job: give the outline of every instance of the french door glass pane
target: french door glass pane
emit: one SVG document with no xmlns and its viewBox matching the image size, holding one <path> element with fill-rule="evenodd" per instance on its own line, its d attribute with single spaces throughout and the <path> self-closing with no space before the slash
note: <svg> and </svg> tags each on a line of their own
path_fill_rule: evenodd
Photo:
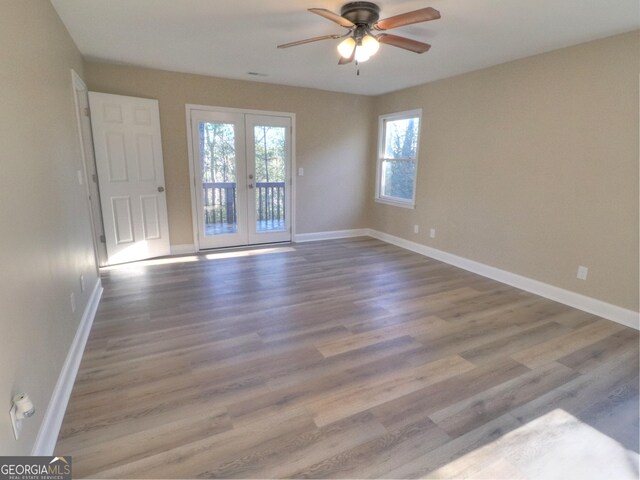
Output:
<svg viewBox="0 0 640 480">
<path fill-rule="evenodd" d="M 227 123 L 199 122 L 200 140 L 200 153 L 202 173 L 202 177 L 204 216 L 204 234 L 207 236 L 237 233 L 238 229 L 237 217 L 236 164 L 235 132 L 234 124 Z"/>
<path fill-rule="evenodd" d="M 286 163 L 286 132 L 285 127 L 255 125 L 254 130 L 255 186 L 256 232 L 284 231 L 286 227 L 285 196 Z"/>
</svg>

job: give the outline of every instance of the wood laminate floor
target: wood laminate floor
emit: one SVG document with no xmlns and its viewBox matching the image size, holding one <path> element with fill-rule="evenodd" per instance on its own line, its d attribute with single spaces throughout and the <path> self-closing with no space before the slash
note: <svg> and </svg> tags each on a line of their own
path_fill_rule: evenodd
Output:
<svg viewBox="0 0 640 480">
<path fill-rule="evenodd" d="M 103 271 L 104 291 L 62 427 L 55 453 L 73 456 L 74 477 L 127 478 L 291 477 L 390 478 L 638 478 L 638 331 L 366 237 L 188 257 L 174 263 L 135 264 Z"/>
</svg>

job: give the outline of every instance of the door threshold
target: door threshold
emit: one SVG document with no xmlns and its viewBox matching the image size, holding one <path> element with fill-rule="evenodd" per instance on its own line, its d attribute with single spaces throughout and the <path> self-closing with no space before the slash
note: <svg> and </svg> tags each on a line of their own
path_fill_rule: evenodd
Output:
<svg viewBox="0 0 640 480">
<path fill-rule="evenodd" d="M 225 247 L 219 247 L 211 248 L 201 249 L 196 253 L 213 253 L 218 252 L 241 251 L 251 249 L 269 248 L 271 246 L 291 245 L 294 242 L 290 241 L 284 241 L 282 242 L 272 242 L 256 244 L 248 245 L 241 245 Z"/>
</svg>

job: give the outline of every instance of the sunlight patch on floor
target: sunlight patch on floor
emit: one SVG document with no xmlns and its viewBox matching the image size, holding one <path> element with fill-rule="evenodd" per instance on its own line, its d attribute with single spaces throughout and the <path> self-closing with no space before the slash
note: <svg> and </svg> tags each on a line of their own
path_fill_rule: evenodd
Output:
<svg viewBox="0 0 640 480">
<path fill-rule="evenodd" d="M 562 479 L 598 480 L 607 478 L 619 480 L 638 478 L 638 453 L 626 449 L 621 444 L 561 409 L 556 409 L 504 435 L 492 442 L 456 459 L 444 466 L 428 474 L 426 478 L 545 479 L 545 480 Z M 484 465 L 480 471 L 478 465 Z"/>
<path fill-rule="evenodd" d="M 101 270 L 108 271 L 122 269 L 134 269 L 138 267 L 173 264 L 192 262 L 196 262 L 201 260 L 198 256 L 192 255 L 194 256 L 188 256 L 170 257 L 145 260 L 135 262 L 119 264 L 102 267 Z"/>
<path fill-rule="evenodd" d="M 289 252 L 295 251 L 295 248 L 288 246 L 286 247 L 280 247 L 260 248 L 248 250 L 242 250 L 224 251 L 206 254 L 196 255 L 167 257 L 113 265 L 102 267 L 101 270 L 109 271 L 123 269 L 129 270 L 133 271 L 142 267 L 159 265 L 176 264 L 221 259 L 247 257 L 269 254 Z"/>
</svg>

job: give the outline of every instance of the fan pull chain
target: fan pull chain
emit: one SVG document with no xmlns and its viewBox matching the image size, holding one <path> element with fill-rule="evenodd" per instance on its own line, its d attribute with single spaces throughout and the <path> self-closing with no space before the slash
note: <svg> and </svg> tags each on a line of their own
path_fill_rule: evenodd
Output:
<svg viewBox="0 0 640 480">
<path fill-rule="evenodd" d="M 359 64 L 357 60 L 356 59 L 355 63 L 357 71 L 357 76 L 359 76 L 360 75 Z"/>
</svg>

